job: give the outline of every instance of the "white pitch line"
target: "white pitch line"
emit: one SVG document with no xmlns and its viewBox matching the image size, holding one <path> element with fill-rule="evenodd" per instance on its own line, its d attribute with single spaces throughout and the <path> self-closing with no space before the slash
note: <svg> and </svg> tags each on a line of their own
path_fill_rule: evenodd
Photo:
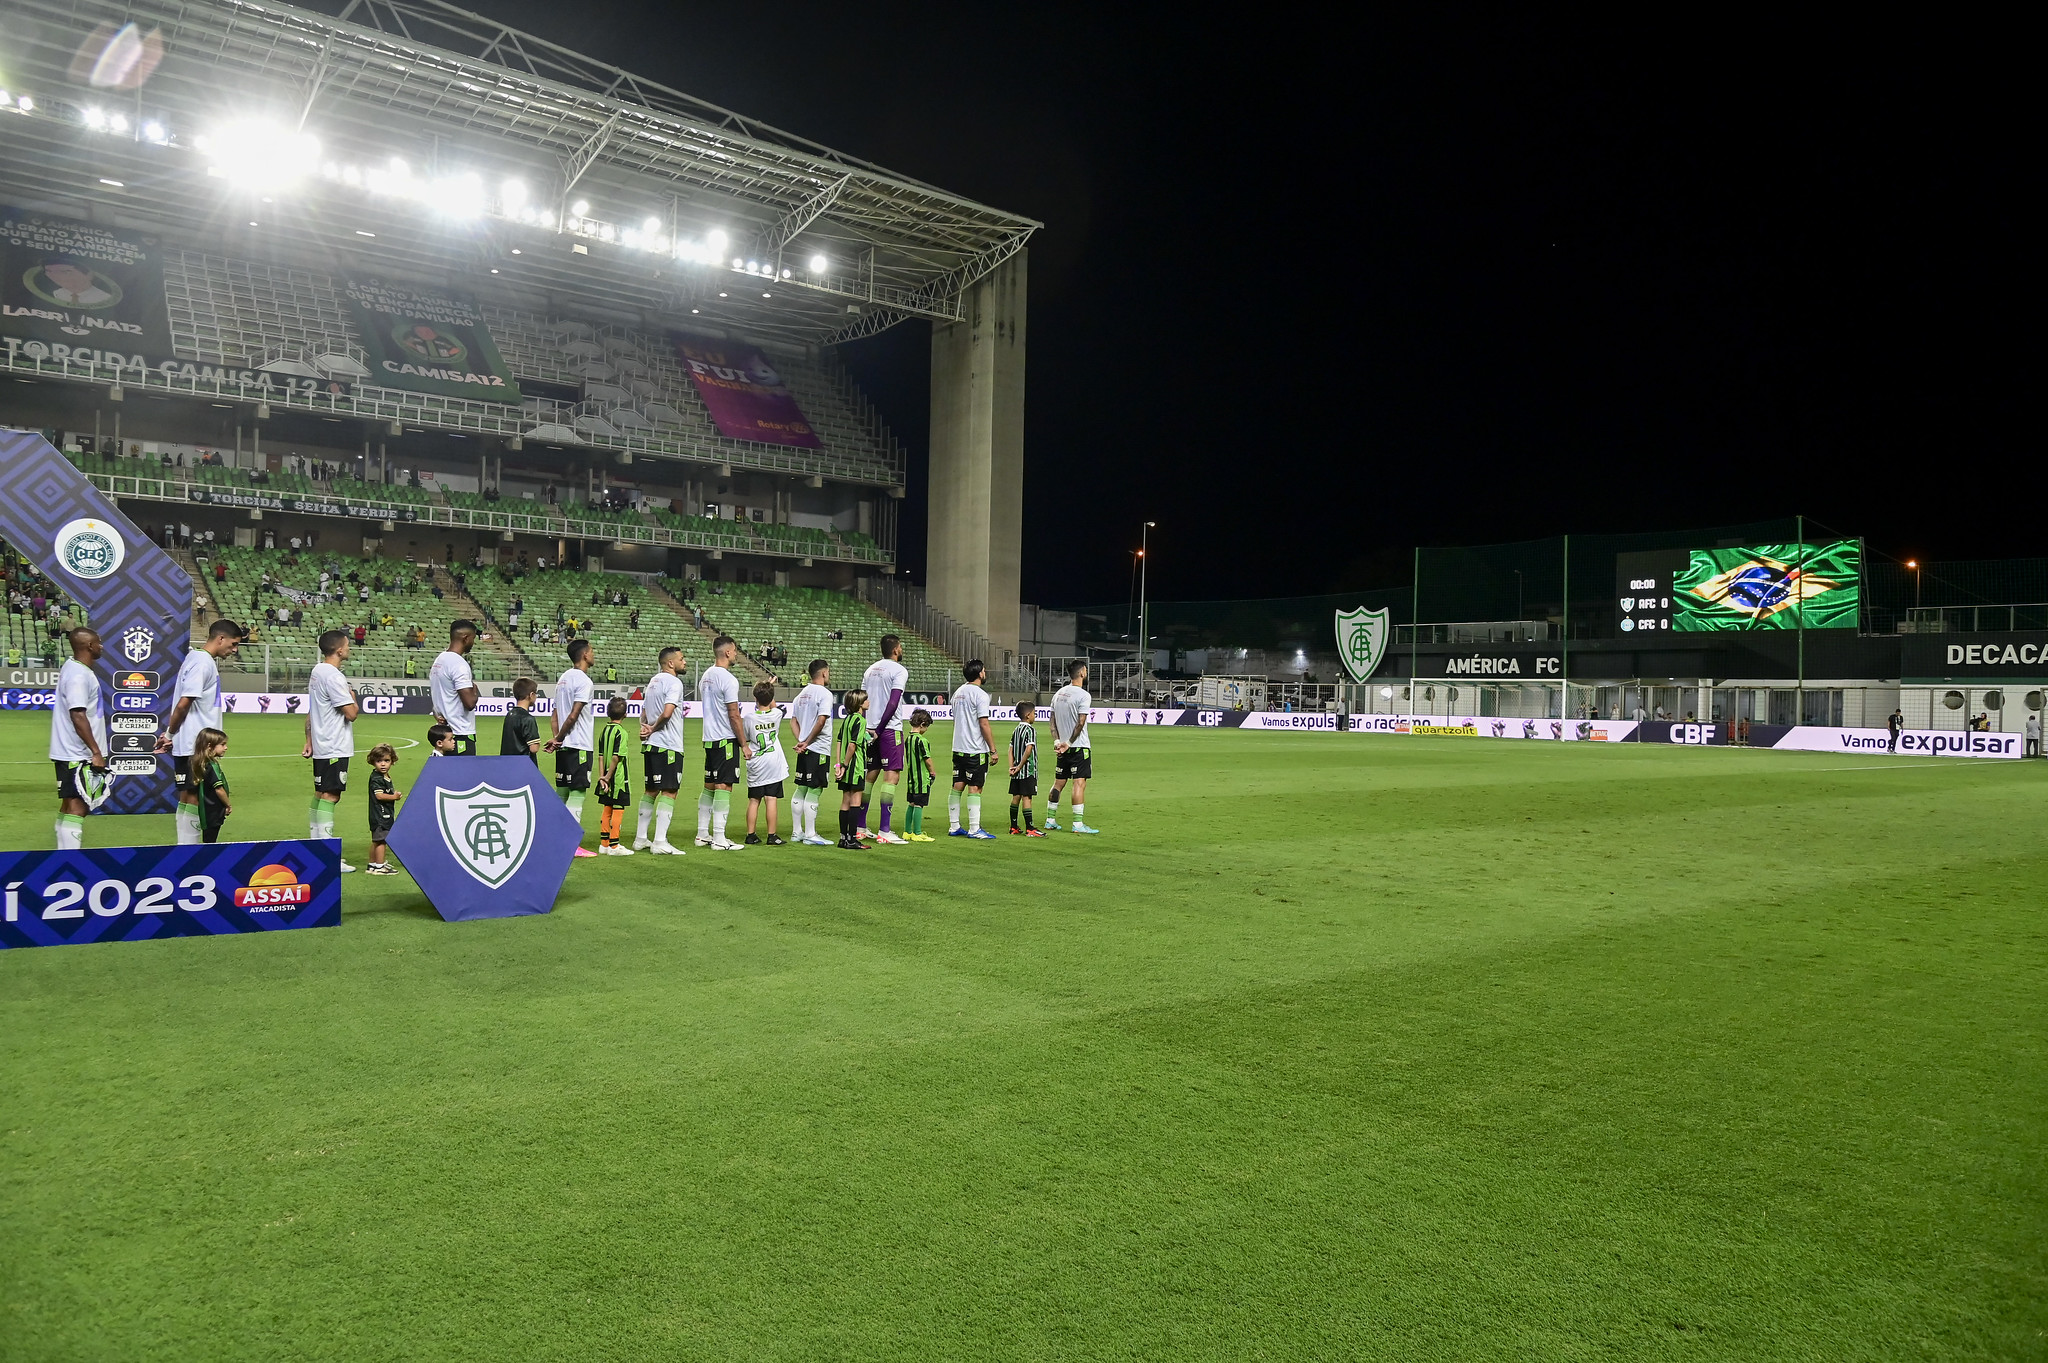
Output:
<svg viewBox="0 0 2048 1363">
<path fill-rule="evenodd" d="M 219 760 L 273 760 L 286 758 L 305 760 L 300 752 L 295 751 L 281 754 L 238 754 L 225 757 Z M 420 740 L 414 738 L 383 739 L 395 747 L 412 748 L 420 746 Z M 34 760 L 11 759 L 0 761 L 0 765 L 47 765 L 50 759 Z M 153 754 L 160 757 L 171 756 L 167 753 Z"/>
</svg>

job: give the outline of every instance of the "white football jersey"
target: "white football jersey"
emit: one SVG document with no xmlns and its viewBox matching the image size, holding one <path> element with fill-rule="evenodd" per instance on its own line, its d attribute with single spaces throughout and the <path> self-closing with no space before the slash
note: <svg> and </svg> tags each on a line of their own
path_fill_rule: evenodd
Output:
<svg viewBox="0 0 2048 1363">
<path fill-rule="evenodd" d="M 193 648 L 188 654 L 178 673 L 173 703 L 182 698 L 189 698 L 185 721 L 172 736 L 171 752 L 175 756 L 190 757 L 194 750 L 197 736 L 202 729 L 221 727 L 219 675 L 216 660 L 202 648 Z"/>
<path fill-rule="evenodd" d="M 312 758 L 327 760 L 351 757 L 354 751 L 353 726 L 342 714 L 342 709 L 357 702 L 342 670 L 324 661 L 312 668 L 308 685 L 308 714 L 310 719 Z"/>
<path fill-rule="evenodd" d="M 74 659 L 66 660 L 60 672 L 52 723 L 49 756 L 52 761 L 82 762 L 90 759 L 91 753 L 77 732 L 72 716 L 72 710 L 84 709 L 101 754 L 107 755 L 106 722 L 101 705 L 101 687 L 95 669 Z"/>
<path fill-rule="evenodd" d="M 645 746 L 674 751 L 683 751 L 685 740 L 685 690 L 682 678 L 664 671 L 652 677 L 643 692 L 642 717 L 647 724 L 659 723 L 664 709 L 672 703 L 676 708 L 668 723 L 655 731 L 645 742 Z"/>
<path fill-rule="evenodd" d="M 987 692 L 973 682 L 962 685 L 952 698 L 953 738 L 953 752 L 967 754 L 988 753 L 990 748 L 978 721 L 989 716 L 991 712 L 991 702 Z"/>
<path fill-rule="evenodd" d="M 1056 740 L 1073 745 L 1076 734 L 1092 705 L 1092 696 L 1080 686 L 1069 684 L 1055 693 L 1052 703 Z M 1080 746 L 1092 748 L 1093 729 L 1080 734 Z"/>
<path fill-rule="evenodd" d="M 861 687 L 869 697 L 869 714 L 873 719 L 872 728 L 899 731 L 903 726 L 905 708 L 899 694 L 907 689 L 908 673 L 903 664 L 883 658 L 870 665 L 863 676 Z M 892 692 L 898 695 L 897 705 L 885 723 L 880 719 L 890 702 Z"/>
<path fill-rule="evenodd" d="M 553 714 L 566 717 L 579 701 L 583 706 L 572 727 L 564 732 L 561 739 L 561 747 L 586 751 L 594 750 L 594 686 L 587 672 L 573 666 L 559 677 L 553 697 Z"/>
<path fill-rule="evenodd" d="M 730 670 L 714 664 L 704 670 L 700 677 L 699 697 L 703 707 L 702 724 L 702 741 L 707 744 L 735 738 L 727 705 L 738 703 L 740 693 L 737 679 Z"/>
<path fill-rule="evenodd" d="M 801 744 L 821 716 L 826 722 L 819 728 L 818 737 L 804 750 L 830 757 L 833 739 L 832 724 L 836 702 L 832 692 L 825 686 L 813 683 L 804 687 L 792 703 L 791 714 L 795 734 L 793 742 Z"/>
<path fill-rule="evenodd" d="M 786 755 L 781 744 L 781 729 L 784 717 L 779 707 L 765 711 L 750 709 L 744 713 L 753 755 L 746 760 L 748 786 L 772 785 L 787 780 L 789 772 Z"/>
<path fill-rule="evenodd" d="M 472 670 L 466 657 L 451 650 L 445 650 L 436 657 L 430 669 L 429 677 L 433 712 L 441 717 L 456 736 L 474 736 L 476 732 L 475 712 L 464 708 L 459 693 L 462 689 L 475 687 Z"/>
</svg>

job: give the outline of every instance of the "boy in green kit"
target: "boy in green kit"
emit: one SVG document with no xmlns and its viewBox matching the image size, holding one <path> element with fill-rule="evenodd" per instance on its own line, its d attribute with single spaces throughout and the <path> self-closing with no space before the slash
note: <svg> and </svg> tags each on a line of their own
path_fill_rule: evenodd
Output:
<svg viewBox="0 0 2048 1363">
<path fill-rule="evenodd" d="M 596 785 L 600 804 L 600 855 L 634 856 L 633 850 L 621 844 L 624 811 L 633 803 L 624 754 L 625 724 L 629 708 L 624 698 L 613 697 L 605 708 L 606 722 L 600 727 L 594 759 L 598 774 Z"/>
<path fill-rule="evenodd" d="M 933 721 L 928 711 L 921 708 L 913 712 L 907 722 L 909 734 L 906 744 L 904 782 L 908 810 L 905 837 L 911 842 L 931 842 L 936 840 L 923 832 L 924 815 L 937 777 L 930 753 L 928 733 Z"/>
</svg>

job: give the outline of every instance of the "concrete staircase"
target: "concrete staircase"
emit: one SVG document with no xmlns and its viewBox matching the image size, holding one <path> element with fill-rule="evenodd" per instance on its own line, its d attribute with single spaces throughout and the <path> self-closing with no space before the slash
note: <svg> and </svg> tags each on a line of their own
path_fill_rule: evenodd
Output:
<svg viewBox="0 0 2048 1363">
<path fill-rule="evenodd" d="M 708 654 L 710 643 L 718 636 L 718 629 L 708 626 L 699 629 L 690 608 L 659 586 L 650 584 L 646 589 L 650 598 L 673 613 L 684 627 L 704 639 Z M 747 685 L 763 680 L 774 681 L 772 675 L 741 649 L 736 656 Z"/>
<path fill-rule="evenodd" d="M 213 622 L 223 616 L 215 590 L 216 584 L 188 549 L 174 548 L 166 551 L 173 560 L 186 571 L 193 584 L 194 600 L 191 626 L 192 638 L 203 638 Z M 236 618 L 246 628 L 250 622 Z"/>
<path fill-rule="evenodd" d="M 543 674 L 539 666 L 520 646 L 513 632 L 503 622 L 493 619 L 482 605 L 459 586 L 444 566 L 432 565 L 433 583 L 443 590 L 446 601 L 456 614 L 476 621 L 489 638 L 479 640 L 477 647 L 497 659 L 512 676 L 526 675 L 542 681 Z"/>
</svg>

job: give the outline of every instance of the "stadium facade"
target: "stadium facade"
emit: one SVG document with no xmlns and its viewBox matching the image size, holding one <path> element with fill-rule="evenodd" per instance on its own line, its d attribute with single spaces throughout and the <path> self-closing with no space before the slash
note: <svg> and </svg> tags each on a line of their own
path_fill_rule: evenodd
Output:
<svg viewBox="0 0 2048 1363">
<path fill-rule="evenodd" d="M 0 423 L 47 432 L 153 533 L 161 526 L 230 607 L 247 584 L 213 569 L 236 548 L 257 580 L 294 541 L 351 559 L 418 560 L 415 581 L 455 594 L 425 566 L 548 564 L 655 583 L 881 596 L 956 653 L 981 651 L 997 662 L 1017 649 L 1027 244 L 1038 224 L 736 114 L 434 0 L 296 7 L 218 0 L 116 6 L 94 0 L 24 0 L 0 14 L 0 203 L 5 219 Z M 933 329 L 929 575 L 924 595 L 894 584 L 903 450 L 835 356 L 839 345 L 915 320 Z"/>
</svg>

